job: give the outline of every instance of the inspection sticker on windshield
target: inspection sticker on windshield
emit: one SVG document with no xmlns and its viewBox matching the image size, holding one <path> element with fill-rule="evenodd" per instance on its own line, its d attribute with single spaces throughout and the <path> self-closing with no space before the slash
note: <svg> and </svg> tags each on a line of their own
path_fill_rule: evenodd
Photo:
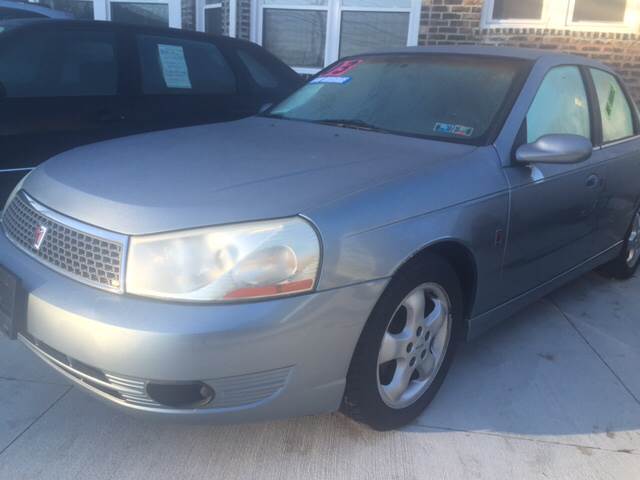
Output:
<svg viewBox="0 0 640 480">
<path fill-rule="evenodd" d="M 348 72 L 352 70 L 364 61 L 361 59 L 356 59 L 354 60 L 346 60 L 338 64 L 328 71 L 323 74 L 323 77 L 342 77 Z"/>
<path fill-rule="evenodd" d="M 474 129 L 473 127 L 437 122 L 433 130 L 438 133 L 451 135 L 463 137 L 470 137 L 473 135 Z"/>
<path fill-rule="evenodd" d="M 172 45 L 158 44 L 158 50 L 162 71 L 166 86 L 169 88 L 188 89 L 192 88 L 184 51 L 182 46 Z"/>
<path fill-rule="evenodd" d="M 341 84 L 341 85 L 349 83 L 353 79 L 350 77 L 346 77 L 342 76 L 342 77 L 329 76 L 325 77 L 326 76 L 322 76 L 314 79 L 309 82 L 311 84 Z"/>
</svg>

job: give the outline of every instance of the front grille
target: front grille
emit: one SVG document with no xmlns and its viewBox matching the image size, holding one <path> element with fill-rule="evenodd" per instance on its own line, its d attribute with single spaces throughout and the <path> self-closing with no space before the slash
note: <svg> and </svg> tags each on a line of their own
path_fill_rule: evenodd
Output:
<svg viewBox="0 0 640 480">
<path fill-rule="evenodd" d="M 67 220 L 39 205 L 23 193 L 15 196 L 4 212 L 3 222 L 6 235 L 20 248 L 45 264 L 71 277 L 97 287 L 113 291 L 122 291 L 122 269 L 125 241 L 105 237 L 116 236 L 104 231 L 104 235 L 92 227 L 82 225 L 70 219 Z M 46 228 L 46 233 L 39 248 L 36 248 L 36 230 L 42 227 Z"/>
</svg>

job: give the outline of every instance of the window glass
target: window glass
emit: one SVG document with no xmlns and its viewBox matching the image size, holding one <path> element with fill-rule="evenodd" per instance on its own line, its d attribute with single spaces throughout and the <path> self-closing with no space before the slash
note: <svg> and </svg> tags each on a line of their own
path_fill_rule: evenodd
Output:
<svg viewBox="0 0 640 480">
<path fill-rule="evenodd" d="M 578 22 L 582 21 L 601 22 L 622 22 L 624 21 L 627 4 L 627 0 L 575 0 L 575 5 L 573 15 L 573 21 Z"/>
<path fill-rule="evenodd" d="M 590 138 L 591 134 L 588 100 L 583 80 L 579 69 L 575 66 L 556 67 L 548 73 L 539 89 L 527 115 L 528 143 L 534 142 L 544 135 L 551 134 L 574 134 Z"/>
<path fill-rule="evenodd" d="M 310 122 L 359 125 L 401 134 L 417 135 L 470 143 L 481 139 L 493 126 L 499 114 L 511 106 L 505 105 L 507 97 L 526 62 L 459 55 L 451 56 L 423 55 L 386 56 L 381 55 L 352 59 L 341 62 L 320 74 L 270 112 L 272 116 Z"/>
<path fill-rule="evenodd" d="M 403 47 L 407 45 L 407 39 L 410 13 L 342 11 L 342 17 L 340 47 L 340 57 L 344 57 L 385 48 Z"/>
<path fill-rule="evenodd" d="M 263 11 L 264 20 L 263 31 L 263 46 L 289 65 L 297 67 L 320 68 L 324 65 L 326 34 L 327 26 L 327 12 L 312 10 L 289 10 L 268 8 Z"/>
<path fill-rule="evenodd" d="M 0 51 L 0 81 L 4 86 L 8 97 L 101 96 L 116 94 L 118 81 L 117 64 L 115 53 L 115 37 L 109 32 L 68 31 L 52 30 L 30 33 L 17 41 L 3 47 Z"/>
<path fill-rule="evenodd" d="M 218 48 L 213 43 L 181 39 L 170 37 L 138 35 L 138 45 L 142 67 L 143 93 L 148 94 L 208 94 L 232 94 L 236 92 L 236 81 L 235 74 Z"/>
<path fill-rule="evenodd" d="M 494 0 L 493 19 L 540 19 L 542 16 L 543 0 Z"/>
<path fill-rule="evenodd" d="M 603 139 L 605 143 L 633 136 L 634 130 L 632 112 L 626 97 L 617 79 L 608 73 L 601 70 L 591 69 L 592 74 L 598 97 L 602 119 Z"/>
<path fill-rule="evenodd" d="M 169 11 L 167 3 L 142 3 L 120 2 L 110 2 L 111 14 L 111 20 L 124 23 L 149 26 L 167 27 L 169 24 Z"/>
<path fill-rule="evenodd" d="M 218 35 L 223 35 L 223 24 L 222 7 L 210 7 L 204 9 L 204 22 L 205 32 Z"/>
<path fill-rule="evenodd" d="M 278 79 L 274 76 L 266 65 L 251 52 L 244 50 L 238 50 L 237 52 L 238 56 L 249 72 L 254 81 L 261 87 L 266 88 L 276 88 L 279 84 Z"/>
<path fill-rule="evenodd" d="M 94 16 L 93 1 L 89 0 L 40 0 L 38 3 L 53 9 L 70 13 L 77 19 L 84 19 L 93 20 Z"/>
</svg>

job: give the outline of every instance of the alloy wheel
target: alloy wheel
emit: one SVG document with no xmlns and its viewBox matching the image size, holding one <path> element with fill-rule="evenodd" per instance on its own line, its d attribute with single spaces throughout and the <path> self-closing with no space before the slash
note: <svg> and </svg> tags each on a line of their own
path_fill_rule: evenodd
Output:
<svg viewBox="0 0 640 480">
<path fill-rule="evenodd" d="M 629 236 L 627 240 L 627 265 L 631 268 L 635 267 L 636 264 L 640 258 L 640 211 L 638 211 L 634 217 Z"/>
<path fill-rule="evenodd" d="M 405 408 L 416 402 L 432 384 L 439 371 L 445 357 L 451 335 L 451 304 L 447 293 L 440 285 L 433 283 L 426 283 L 411 291 L 398 306 L 388 324 L 382 340 L 378 356 L 378 390 L 384 403 L 395 410 Z"/>
</svg>

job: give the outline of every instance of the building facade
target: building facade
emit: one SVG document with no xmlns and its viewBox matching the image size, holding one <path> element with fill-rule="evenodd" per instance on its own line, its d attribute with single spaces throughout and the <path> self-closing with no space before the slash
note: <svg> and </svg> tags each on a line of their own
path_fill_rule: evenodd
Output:
<svg viewBox="0 0 640 480">
<path fill-rule="evenodd" d="M 73 12 L 79 17 L 168 26 L 218 33 L 247 39 L 263 45 L 301 73 L 312 73 L 344 56 L 375 49 L 412 45 L 477 44 L 529 47 L 581 54 L 603 61 L 619 71 L 628 83 L 636 99 L 640 99 L 640 0 L 32 0 L 55 8 Z"/>
</svg>

